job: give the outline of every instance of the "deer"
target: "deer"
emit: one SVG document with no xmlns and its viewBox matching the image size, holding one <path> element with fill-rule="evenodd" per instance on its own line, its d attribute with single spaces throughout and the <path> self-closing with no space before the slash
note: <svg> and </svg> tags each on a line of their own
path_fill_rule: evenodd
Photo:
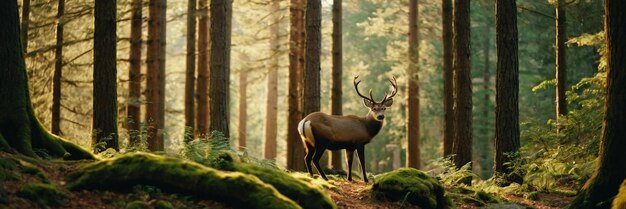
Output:
<svg viewBox="0 0 626 209">
<path fill-rule="evenodd" d="M 397 83 L 395 77 L 389 80 L 392 88 L 388 95 L 386 92 L 382 101 L 377 102 L 373 99 L 371 88 L 369 92 L 369 97 L 365 96 L 357 89 L 362 80 L 358 80 L 358 75 L 354 77 L 353 84 L 357 94 L 363 99 L 363 104 L 370 110 L 365 117 L 361 117 L 353 115 L 331 115 L 321 112 L 313 112 L 300 121 L 297 127 L 306 153 L 304 160 L 309 174 L 313 178 L 313 173 L 311 165 L 312 161 L 320 175 L 324 180 L 328 180 L 319 163 L 323 153 L 327 150 L 346 150 L 348 169 L 347 179 L 352 182 L 352 166 L 354 151 L 356 150 L 359 158 L 361 169 L 363 173 L 363 179 L 366 184 L 368 181 L 365 169 L 365 163 L 364 146 L 369 143 L 378 134 L 382 127 L 383 123 L 385 110 L 393 104 L 393 98 L 397 92 Z"/>
</svg>

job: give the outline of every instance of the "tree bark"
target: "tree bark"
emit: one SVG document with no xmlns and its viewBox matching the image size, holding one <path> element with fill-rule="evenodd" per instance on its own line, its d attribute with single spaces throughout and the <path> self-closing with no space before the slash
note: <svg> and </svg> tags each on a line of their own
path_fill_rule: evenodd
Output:
<svg viewBox="0 0 626 209">
<path fill-rule="evenodd" d="M 561 0 L 557 0 L 555 4 L 556 4 L 556 46 L 555 54 L 556 58 L 556 102 L 557 100 L 556 109 L 556 117 L 558 122 L 561 115 L 567 115 L 567 102 L 565 93 L 567 89 L 567 76 L 566 49 L 565 45 L 566 39 L 566 17 L 564 7 L 564 2 Z"/>
<path fill-rule="evenodd" d="M 626 147 L 626 130 L 623 125 L 626 124 L 626 112 L 624 108 L 626 105 L 626 60 L 623 59 L 626 55 L 626 29 L 624 26 L 626 23 L 626 14 L 622 11 L 626 11 L 626 2 L 617 0 L 604 0 L 604 26 L 606 46 L 607 66 L 607 89 L 604 118 L 597 167 L 593 175 L 587 182 L 579 192 L 576 198 L 569 206 L 569 208 L 609 208 L 613 197 L 617 194 L 620 185 L 626 177 L 626 162 L 623 158 Z"/>
<path fill-rule="evenodd" d="M 472 125 L 472 87 L 470 67 L 470 50 L 469 46 L 470 40 L 470 18 L 469 14 L 470 0 L 454 0 L 454 7 L 453 26 L 454 34 L 453 38 L 454 52 L 454 57 L 453 64 L 455 75 L 454 81 L 455 101 L 455 124 L 454 122 L 455 131 L 452 152 L 453 156 L 453 161 L 457 169 L 471 162 L 472 158 L 472 138 L 473 134 Z M 469 184 L 472 182 L 469 178 L 464 183 Z"/>
<path fill-rule="evenodd" d="M 452 52 L 453 48 L 452 37 L 452 0 L 442 0 L 442 25 L 443 59 L 442 69 L 443 71 L 443 88 L 444 90 L 443 95 L 444 115 L 443 150 L 443 156 L 446 157 L 452 153 L 452 147 L 454 135 L 454 111 L 453 107 L 454 103 L 453 99 L 454 95 L 453 86 L 453 70 L 452 65 L 453 61 Z"/>
<path fill-rule="evenodd" d="M 193 140 L 194 128 L 194 114 L 195 102 L 194 98 L 195 90 L 195 68 L 196 60 L 195 62 L 196 51 L 195 47 L 196 43 L 196 0 L 188 0 L 187 17 L 187 31 L 186 38 L 187 42 L 186 44 L 187 48 L 186 61 L 185 88 L 185 100 L 184 102 L 185 106 L 184 110 L 185 120 L 185 124 L 184 141 L 187 142 Z"/>
<path fill-rule="evenodd" d="M 273 18 L 273 22 L 271 23 L 270 30 L 271 37 L 270 38 L 270 54 L 271 58 L 267 78 L 267 101 L 266 106 L 265 129 L 265 159 L 274 160 L 277 154 L 277 107 L 278 103 L 277 98 L 277 87 L 278 73 L 280 54 L 279 34 L 280 12 L 279 14 L 280 7 L 280 3 L 278 0 L 274 0 L 272 3 L 271 10 Z"/>
<path fill-rule="evenodd" d="M 94 78 L 93 85 L 93 122 L 92 129 L 93 145 L 104 144 L 101 150 L 99 146 L 94 146 L 96 152 L 103 151 L 109 148 L 119 150 L 117 123 L 117 68 L 116 64 L 117 60 L 116 19 L 116 0 L 97 0 L 95 4 L 94 17 L 95 15 L 94 44 L 94 70 L 93 74 Z"/>
<path fill-rule="evenodd" d="M 210 75 L 209 79 L 210 83 L 209 96 L 209 130 L 222 132 L 227 139 L 229 136 L 229 105 L 230 67 L 231 33 L 232 9 L 232 0 L 212 0 L 210 3 L 210 34 L 211 40 L 210 66 Z"/>
<path fill-rule="evenodd" d="M 496 175 L 501 175 L 505 181 L 505 186 L 513 182 L 521 184 L 523 180 L 521 175 L 514 172 L 514 167 L 506 164 L 517 160 L 519 154 L 520 142 L 519 112 L 518 101 L 519 84 L 518 73 L 519 66 L 518 61 L 517 9 L 515 0 L 496 0 L 496 7 L 497 68 L 496 75 L 496 121 L 495 144 L 495 163 L 494 168 Z"/>
<path fill-rule="evenodd" d="M 342 104 L 343 106 L 342 97 L 342 59 L 343 55 L 342 50 L 342 0 L 334 0 L 332 10 L 333 31 L 332 34 L 332 67 L 331 78 L 332 82 L 330 99 L 331 103 L 331 115 L 342 115 Z M 338 150 L 339 151 L 330 151 L 330 164 L 333 169 L 342 169 L 342 161 L 343 163 L 342 151 Z"/>
<path fill-rule="evenodd" d="M 55 58 L 55 67 L 53 77 L 53 96 L 52 100 L 53 102 L 52 107 L 51 132 L 56 135 L 60 135 L 61 132 L 60 128 L 60 124 L 61 90 L 61 80 L 62 76 L 63 56 L 62 54 L 63 50 L 63 37 L 64 39 L 63 30 L 64 24 L 63 15 L 65 8 L 65 0 L 58 0 L 57 13 L 56 35 Z"/>
<path fill-rule="evenodd" d="M 320 63 L 321 41 L 321 0 L 306 0 L 305 17 L 305 66 L 303 76 L 303 86 L 304 84 L 303 93 L 303 114 L 306 115 L 320 110 Z"/>
<path fill-rule="evenodd" d="M 26 53 L 28 48 L 28 35 L 30 19 L 29 14 L 30 16 L 30 0 L 23 0 L 22 11 L 21 31 L 22 45 L 24 53 Z"/>
<path fill-rule="evenodd" d="M 196 114 L 196 137 L 201 137 L 207 134 L 208 130 L 208 118 L 209 114 L 208 112 L 209 108 L 208 103 L 208 84 L 209 74 L 208 55 L 209 51 L 208 40 L 208 25 L 209 21 L 208 12 L 208 0 L 199 0 L 198 10 L 200 11 L 198 15 L 200 16 L 198 23 L 198 58 L 197 62 L 198 70 L 198 75 L 196 91 L 197 109 Z"/>
<path fill-rule="evenodd" d="M 133 0 L 132 5 L 132 10 L 130 48 L 129 61 L 130 59 L 129 76 L 129 92 L 127 102 L 127 118 L 126 125 L 129 137 L 129 145 L 133 146 L 139 142 L 140 135 L 141 91 L 141 71 L 142 37 L 142 29 L 143 15 L 142 17 L 143 4 L 143 0 Z"/>
<path fill-rule="evenodd" d="M 297 131 L 297 125 L 303 117 L 301 99 L 300 101 L 302 90 L 302 72 L 304 68 L 303 56 L 304 42 L 304 0 L 290 0 L 290 19 L 289 52 L 289 70 L 288 93 L 287 144 L 287 168 L 296 171 L 305 171 L 304 158 L 304 149 L 298 132 Z"/>
<path fill-rule="evenodd" d="M 35 116 L 30 99 L 27 80 L 20 30 L 17 1 L 13 0 L 0 1 L 0 44 L 0 73 L 0 106 L 0 150 L 19 153 L 33 157 L 38 157 L 32 149 L 42 149 L 46 150 L 48 155 L 54 157 L 62 157 L 66 159 L 94 159 L 93 155 L 79 146 L 69 142 L 47 131 Z"/>
<path fill-rule="evenodd" d="M 239 74 L 239 114 L 238 123 L 239 127 L 238 132 L 238 138 L 239 148 L 242 152 L 247 146 L 247 102 L 247 77 L 248 72 L 245 70 L 241 70 Z"/>
<path fill-rule="evenodd" d="M 166 4 L 166 0 L 150 0 L 148 34 L 148 44 L 147 59 L 148 65 L 146 91 L 146 99 L 148 103 L 146 106 L 146 116 L 145 120 L 147 124 L 148 140 L 148 149 L 152 151 L 160 151 L 164 150 L 163 136 L 164 120 L 165 65 L 165 53 L 164 55 L 166 23 L 165 20 Z"/>
<path fill-rule="evenodd" d="M 419 60 L 418 19 L 418 0 L 411 0 L 409 3 L 409 35 L 408 39 L 409 49 L 409 65 L 407 73 L 408 86 L 407 99 L 408 97 L 407 106 L 407 136 L 408 140 L 407 151 L 407 167 L 419 169 L 420 165 L 419 134 L 419 112 L 420 108 L 419 93 L 419 81 L 418 72 L 419 68 L 418 64 Z"/>
</svg>

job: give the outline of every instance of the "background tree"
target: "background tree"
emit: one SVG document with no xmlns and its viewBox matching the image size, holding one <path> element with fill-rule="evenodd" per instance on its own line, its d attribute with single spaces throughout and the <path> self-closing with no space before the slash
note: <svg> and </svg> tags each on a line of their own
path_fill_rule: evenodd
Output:
<svg viewBox="0 0 626 209">
<path fill-rule="evenodd" d="M 229 98 L 230 92 L 229 88 L 230 84 L 230 60 L 231 40 L 232 0 L 212 0 L 210 3 L 210 34 L 211 40 L 210 48 L 210 72 L 209 105 L 209 130 L 222 132 L 227 139 L 229 136 Z"/>
<path fill-rule="evenodd" d="M 302 89 L 301 85 L 302 73 L 304 66 L 304 4 L 303 0 L 290 0 L 290 9 L 289 62 L 288 98 L 287 139 L 287 168 L 292 170 L 301 171 L 305 171 L 304 158 L 304 151 L 297 128 L 297 124 L 299 123 L 303 116 L 300 99 Z"/>
<path fill-rule="evenodd" d="M 128 131 L 130 145 L 134 145 L 139 141 L 141 104 L 141 72 L 142 38 L 142 29 L 143 17 L 142 13 L 143 7 L 143 0 L 133 0 L 132 7 L 130 43 L 129 62 L 129 71 L 128 78 L 129 82 L 127 104 L 127 112 L 126 127 Z"/>
<path fill-rule="evenodd" d="M 185 141 L 189 141 L 193 139 L 194 129 L 194 114 L 195 102 L 194 98 L 195 90 L 195 68 L 196 47 L 195 49 L 196 41 L 196 0 L 188 0 L 187 15 L 187 29 L 186 40 L 187 52 L 186 56 L 185 93 L 185 109 L 184 107 L 185 115 L 185 126 L 186 128 L 184 136 Z"/>
<path fill-rule="evenodd" d="M 95 22 L 94 39 L 99 40 L 94 42 L 94 49 L 93 112 L 93 123 L 92 127 L 93 135 L 93 142 L 96 152 L 102 151 L 108 148 L 119 150 L 117 123 L 117 74 L 116 55 L 117 51 L 116 32 L 116 0 L 100 0 L 95 2 L 95 12 L 94 10 Z M 103 142 L 105 145 L 98 145 Z"/>
<path fill-rule="evenodd" d="M 454 111 L 453 107 L 454 103 L 453 98 L 454 94 L 453 83 L 453 67 L 452 69 L 453 58 L 452 49 L 453 51 L 452 38 L 453 37 L 452 30 L 452 0 L 442 0 L 442 31 L 443 53 L 443 60 L 442 64 L 443 76 L 443 94 L 444 116 L 443 147 L 443 157 L 447 156 L 451 154 L 454 135 Z"/>
<path fill-rule="evenodd" d="M 164 142 L 163 138 L 164 126 L 164 122 L 165 102 L 164 98 L 165 88 L 165 51 L 166 13 L 166 0 L 150 0 L 149 13 L 148 36 L 147 63 L 147 71 L 146 98 L 147 102 L 146 109 L 146 117 L 145 121 L 148 125 L 148 149 L 152 151 L 160 151 L 164 150 Z"/>
<path fill-rule="evenodd" d="M 278 82 L 278 75 L 280 48 L 279 40 L 280 12 L 280 4 L 279 0 L 274 0 L 271 4 L 270 11 L 273 18 L 270 28 L 270 60 L 267 77 L 267 96 L 265 124 L 265 159 L 275 160 L 277 153 L 277 124 Z"/>
<path fill-rule="evenodd" d="M 209 18 L 208 13 L 208 0 L 199 0 L 198 11 L 199 9 L 198 34 L 198 64 L 197 62 L 198 70 L 198 74 L 196 92 L 197 107 L 196 116 L 196 134 L 198 137 L 207 134 L 208 128 L 209 110 L 208 99 L 208 90 L 209 68 L 208 61 L 209 49 L 208 40 L 209 42 L 208 31 Z"/>
<path fill-rule="evenodd" d="M 247 94 L 248 72 L 245 70 L 240 70 L 239 75 L 239 91 L 238 124 L 239 127 L 238 132 L 238 140 L 239 146 L 238 144 L 240 150 L 244 150 L 247 146 L 247 119 L 248 121 L 247 114 Z"/>
<path fill-rule="evenodd" d="M 342 37 L 342 0 L 333 0 L 332 15 L 333 29 L 332 36 L 332 62 L 331 75 L 332 83 L 330 99 L 330 107 L 332 115 L 343 115 L 342 108 L 343 104 L 342 97 L 342 70 L 343 66 Z M 342 151 L 330 151 L 331 167 L 334 169 L 342 169 L 342 164 L 343 160 L 342 155 Z"/>
<path fill-rule="evenodd" d="M 63 15 L 65 8 L 65 0 L 58 0 L 57 13 L 56 36 L 55 59 L 55 65 L 53 79 L 53 90 L 52 119 L 51 124 L 52 122 L 51 132 L 56 135 L 58 135 L 61 133 L 60 126 L 61 92 L 61 82 L 63 62 L 63 38 L 64 36 L 63 31 L 63 27 L 64 22 Z"/>
<path fill-rule="evenodd" d="M 455 104 L 455 121 L 454 125 L 455 135 L 453 143 L 452 154 L 454 155 L 453 160 L 457 168 L 459 168 L 472 161 L 472 156 L 472 87 L 470 67 L 470 51 L 469 47 L 470 41 L 470 28 L 469 7 L 470 1 L 460 0 L 454 0 L 453 28 L 454 34 L 453 38 L 454 52 L 453 66 L 455 74 L 454 80 Z M 468 178 L 467 184 L 470 183 Z"/>
<path fill-rule="evenodd" d="M 496 0 L 496 7 L 497 66 L 496 77 L 496 105 L 495 166 L 495 172 L 499 175 L 501 175 L 507 184 L 513 182 L 521 184 L 523 179 L 520 174 L 514 173 L 513 162 L 519 158 L 520 138 L 518 95 L 519 90 L 518 71 L 519 66 L 518 61 L 517 15 L 516 0 Z"/>
<path fill-rule="evenodd" d="M 408 100 L 407 103 L 407 137 L 408 141 L 407 150 L 407 167 L 410 167 L 419 169 L 420 165 L 419 136 L 419 125 L 420 127 L 419 118 L 420 104 L 419 97 L 419 83 L 418 72 L 419 68 L 418 64 L 419 60 L 418 19 L 418 0 L 411 0 L 409 3 L 409 34 L 408 38 L 409 50 L 408 54 L 410 62 L 407 72 L 407 81 L 408 85 L 407 96 Z"/>
<path fill-rule="evenodd" d="M 48 132 L 38 120 L 35 116 L 30 100 L 27 77 L 24 60 L 24 52 L 21 45 L 20 30 L 17 1 L 0 1 L 0 31 L 4 31 L 0 34 L 0 57 L 4 58 L 0 60 L 0 74 L 4 75 L 0 77 L 0 125 L 0 149 L 12 152 L 17 152 L 32 157 L 38 157 L 32 149 L 39 149 L 46 150 L 48 155 L 54 157 L 62 157 L 66 159 L 94 159 L 93 155 L 76 145 Z"/>
<path fill-rule="evenodd" d="M 567 73 L 566 50 L 565 43 L 567 38 L 566 29 L 566 24 L 565 5 L 563 0 L 556 0 L 555 4 L 556 10 L 555 26 L 556 30 L 556 46 L 555 50 L 556 62 L 556 117 L 558 122 L 561 115 L 567 115 L 567 99 L 565 93 L 567 89 Z"/>
<path fill-rule="evenodd" d="M 321 35 L 321 0 L 307 0 L 305 10 L 305 53 L 304 51 L 305 58 L 305 62 L 303 74 L 303 116 L 320 110 L 320 69 Z"/>
<path fill-rule="evenodd" d="M 569 208 L 609 208 L 611 201 L 617 193 L 620 185 L 626 177 L 626 161 L 623 160 L 623 151 L 626 147 L 626 129 L 623 128 L 626 123 L 626 112 L 623 108 L 626 104 L 626 60 L 623 59 L 626 55 L 626 28 L 623 27 L 626 22 L 626 16 L 623 11 L 626 10 L 626 2 L 614 0 L 604 0 L 604 24 L 607 62 L 606 91 L 607 91 L 603 124 L 602 129 L 602 137 L 597 162 L 597 167 L 593 175 L 586 183 L 579 192 L 576 198 L 569 206 Z"/>
</svg>

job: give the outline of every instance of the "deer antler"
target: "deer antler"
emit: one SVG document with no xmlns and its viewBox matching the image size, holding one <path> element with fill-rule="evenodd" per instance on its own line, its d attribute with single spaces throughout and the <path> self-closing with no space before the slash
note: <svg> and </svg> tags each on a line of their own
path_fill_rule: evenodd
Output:
<svg viewBox="0 0 626 209">
<path fill-rule="evenodd" d="M 392 90 L 390 95 L 388 96 L 386 92 L 384 99 L 380 102 L 383 103 L 389 99 L 393 98 L 396 95 L 397 91 L 397 82 L 395 76 L 391 78 L 393 79 L 389 79 L 389 81 L 393 89 Z"/>
<path fill-rule="evenodd" d="M 357 80 L 359 76 L 358 75 L 354 77 L 353 83 L 356 91 L 358 95 L 364 99 L 368 100 L 373 103 L 376 103 L 373 99 L 371 95 L 371 89 L 370 92 L 370 98 L 367 97 L 360 93 L 359 88 L 358 90 L 358 85 L 359 85 L 361 81 L 359 80 L 358 82 Z"/>
</svg>

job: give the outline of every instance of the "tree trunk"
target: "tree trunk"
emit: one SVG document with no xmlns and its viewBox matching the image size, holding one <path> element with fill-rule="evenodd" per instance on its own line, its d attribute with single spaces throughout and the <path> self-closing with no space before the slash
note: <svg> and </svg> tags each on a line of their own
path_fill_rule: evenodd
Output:
<svg viewBox="0 0 626 209">
<path fill-rule="evenodd" d="M 211 86 L 209 90 L 209 130 L 222 132 L 227 139 L 229 136 L 229 97 L 230 93 L 229 89 L 230 83 L 230 59 L 232 8 L 232 0 L 212 0 L 210 3 L 210 35 L 211 39 L 210 68 L 210 75 L 209 80 Z"/>
<path fill-rule="evenodd" d="M 307 0 L 305 10 L 305 66 L 303 74 L 303 114 L 306 115 L 320 110 L 320 67 L 321 33 L 321 0 Z"/>
<path fill-rule="evenodd" d="M 419 94 L 419 81 L 418 72 L 419 68 L 418 64 L 419 60 L 418 19 L 418 0 L 411 0 L 409 3 L 409 40 L 408 38 L 409 46 L 409 65 L 407 74 L 408 86 L 407 99 L 408 97 L 407 106 L 407 136 L 408 140 L 407 151 L 407 167 L 419 169 L 420 167 L 419 133 L 419 111 L 420 107 Z"/>
<path fill-rule="evenodd" d="M 195 50 L 196 40 L 196 0 L 188 0 L 187 17 L 187 33 L 186 37 L 187 41 L 186 45 L 187 45 L 186 63 L 185 86 L 185 106 L 184 110 L 185 120 L 185 126 L 184 141 L 187 142 L 193 140 L 194 128 L 194 112 L 195 104 L 194 99 L 195 89 L 195 58 L 196 54 Z"/>
<path fill-rule="evenodd" d="M 148 44 L 147 59 L 148 65 L 146 91 L 146 99 L 148 103 L 146 106 L 146 120 L 148 131 L 148 149 L 152 151 L 160 151 L 164 150 L 163 136 L 164 120 L 165 65 L 165 56 L 164 52 L 165 42 L 165 28 L 166 24 L 165 20 L 166 0 L 150 0 L 148 34 Z"/>
<path fill-rule="evenodd" d="M 626 112 L 624 108 L 626 105 L 626 59 L 626 29 L 624 26 L 626 23 L 626 14 L 622 11 L 626 11 L 626 2 L 617 0 L 604 0 L 604 27 L 606 44 L 607 68 L 607 93 L 605 107 L 604 119 L 598 159 L 598 165 L 593 175 L 583 187 L 576 198 L 569 206 L 569 208 L 609 208 L 612 199 L 618 192 L 619 186 L 626 177 L 626 162 L 623 158 L 626 147 L 626 130 L 623 125 L 626 124 Z"/>
<path fill-rule="evenodd" d="M 131 146 L 136 145 L 139 141 L 140 135 L 141 91 L 141 71 L 142 37 L 142 28 L 143 16 L 142 18 L 143 0 L 133 0 L 132 5 L 132 10 L 130 48 L 129 61 L 130 59 L 129 78 L 129 92 L 127 102 L 127 123 L 126 125 L 129 137 L 129 145 Z"/>
<path fill-rule="evenodd" d="M 63 37 L 64 39 L 63 30 L 64 24 L 63 15 L 65 8 L 65 0 L 58 0 L 57 16 L 56 33 L 55 60 L 55 66 L 53 78 L 53 100 L 52 109 L 51 132 L 56 135 L 60 135 L 61 132 L 60 127 L 60 121 L 61 85 L 63 58 L 62 54 L 63 48 Z"/>
<path fill-rule="evenodd" d="M 454 81 L 455 101 L 455 124 L 454 122 L 455 131 L 452 152 L 453 156 L 453 161 L 457 169 L 471 162 L 472 158 L 472 138 L 473 134 L 472 125 L 472 87 L 470 67 L 470 50 L 469 46 L 470 40 L 470 19 L 469 14 L 470 0 L 454 0 L 454 7 L 453 25 L 454 33 L 453 41 L 454 49 L 454 57 L 453 64 L 455 75 Z M 472 180 L 468 178 L 465 183 L 470 184 Z"/>
<path fill-rule="evenodd" d="M 342 97 L 342 56 L 343 58 L 342 49 L 342 0 L 334 0 L 332 10 L 333 31 L 332 34 L 332 69 L 331 67 L 332 82 L 330 99 L 331 103 L 331 115 L 342 115 L 342 104 L 343 106 Z M 342 169 L 342 164 L 343 160 L 342 155 L 342 151 L 338 150 L 336 151 L 330 151 L 331 167 L 334 169 Z"/>
<path fill-rule="evenodd" d="M 302 72 L 304 68 L 303 64 L 304 33 L 304 9 L 303 0 L 290 0 L 290 19 L 289 52 L 289 70 L 288 93 L 287 144 L 287 168 L 296 171 L 305 171 L 304 158 L 304 149 L 298 132 L 297 131 L 297 125 L 303 117 L 302 113 L 301 102 L 302 82 Z"/>
<path fill-rule="evenodd" d="M 247 76 L 248 72 L 245 70 L 241 70 L 239 74 L 239 114 L 238 123 L 239 127 L 238 132 L 238 137 L 239 148 L 242 152 L 247 146 L 246 139 L 247 141 L 247 106 Z"/>
<path fill-rule="evenodd" d="M 280 12 L 279 14 L 280 7 L 280 3 L 278 0 L 274 0 L 272 3 L 271 10 L 273 18 L 270 29 L 270 44 L 271 50 L 270 54 L 271 58 L 269 66 L 269 71 L 267 77 L 267 101 L 266 106 L 265 129 L 265 159 L 274 160 L 277 154 L 277 139 L 276 141 L 277 133 L 277 87 L 278 73 L 280 54 L 279 35 Z"/>
<path fill-rule="evenodd" d="M 515 0 L 496 0 L 496 22 L 497 54 L 496 89 L 496 121 L 495 144 L 495 174 L 503 177 L 505 186 L 513 182 L 521 184 L 523 180 L 521 175 L 514 173 L 514 167 L 506 164 L 515 161 L 518 157 L 520 145 L 520 135 L 519 118 L 518 95 L 519 89 L 518 70 L 519 68 L 518 59 L 517 12 Z"/>
<path fill-rule="evenodd" d="M 117 76 L 116 55 L 117 51 L 116 34 L 116 0 L 97 0 L 95 4 L 94 17 L 95 15 L 94 40 L 94 45 L 93 100 L 93 121 L 92 130 L 93 144 L 96 152 L 103 151 L 109 148 L 119 150 L 117 123 Z M 101 143 L 104 143 L 103 147 L 99 147 Z"/>
<path fill-rule="evenodd" d="M 22 11 L 21 31 L 22 45 L 24 53 L 26 53 L 28 48 L 28 36 L 30 17 L 29 19 L 30 11 L 30 0 L 23 0 Z"/>
<path fill-rule="evenodd" d="M 200 16 L 198 23 L 198 59 L 197 63 L 198 69 L 198 75 L 196 91 L 197 109 L 196 114 L 196 137 L 201 137 L 207 134 L 208 128 L 208 118 L 209 114 L 208 112 L 209 108 L 208 103 L 208 81 L 209 77 L 208 52 L 208 25 L 209 21 L 208 12 L 208 0 L 199 0 L 198 10 L 200 11 L 198 15 Z"/>
<path fill-rule="evenodd" d="M 453 99 L 454 95 L 453 86 L 453 70 L 452 65 L 453 61 L 452 52 L 453 47 L 452 42 L 452 0 L 442 0 L 442 22 L 443 56 L 443 62 L 442 66 L 443 72 L 443 88 L 444 90 L 443 95 L 444 115 L 443 150 L 443 156 L 446 157 L 451 154 L 454 135 L 454 111 L 453 106 L 454 102 Z"/>
<path fill-rule="evenodd" d="M 565 45 L 566 39 L 566 17 L 564 7 L 564 0 L 557 0 L 555 4 L 556 4 L 556 46 L 555 54 L 556 58 L 556 102 L 557 100 L 556 109 L 556 117 L 558 122 L 561 115 L 567 115 L 567 102 L 565 93 L 567 89 L 567 76 L 566 53 L 566 49 Z"/>
<path fill-rule="evenodd" d="M 481 108 L 483 117 L 481 128 L 484 127 L 482 141 L 478 143 L 479 159 L 481 175 L 484 179 L 490 178 L 492 174 L 493 164 L 493 156 L 492 151 L 494 142 L 491 135 L 491 128 L 494 126 L 491 122 L 493 110 L 490 106 L 491 100 L 490 90 L 491 86 L 490 78 L 492 76 L 490 72 L 491 40 L 490 36 L 484 35 L 483 38 L 483 59 L 484 64 L 483 73 L 483 91 L 485 92 Z M 485 30 L 484 34 L 488 34 L 489 34 L 492 25 L 488 25 Z"/>
<path fill-rule="evenodd" d="M 66 159 L 94 159 L 93 155 L 79 146 L 69 142 L 47 131 L 35 116 L 30 99 L 27 81 L 23 50 L 21 44 L 19 19 L 17 1 L 13 0 L 0 1 L 0 44 L 0 73 L 0 115 L 0 150 L 5 150 L 11 152 L 16 152 L 33 157 L 38 157 L 32 149 L 41 149 L 46 150 L 48 155 L 54 157 L 62 157 Z"/>
</svg>

